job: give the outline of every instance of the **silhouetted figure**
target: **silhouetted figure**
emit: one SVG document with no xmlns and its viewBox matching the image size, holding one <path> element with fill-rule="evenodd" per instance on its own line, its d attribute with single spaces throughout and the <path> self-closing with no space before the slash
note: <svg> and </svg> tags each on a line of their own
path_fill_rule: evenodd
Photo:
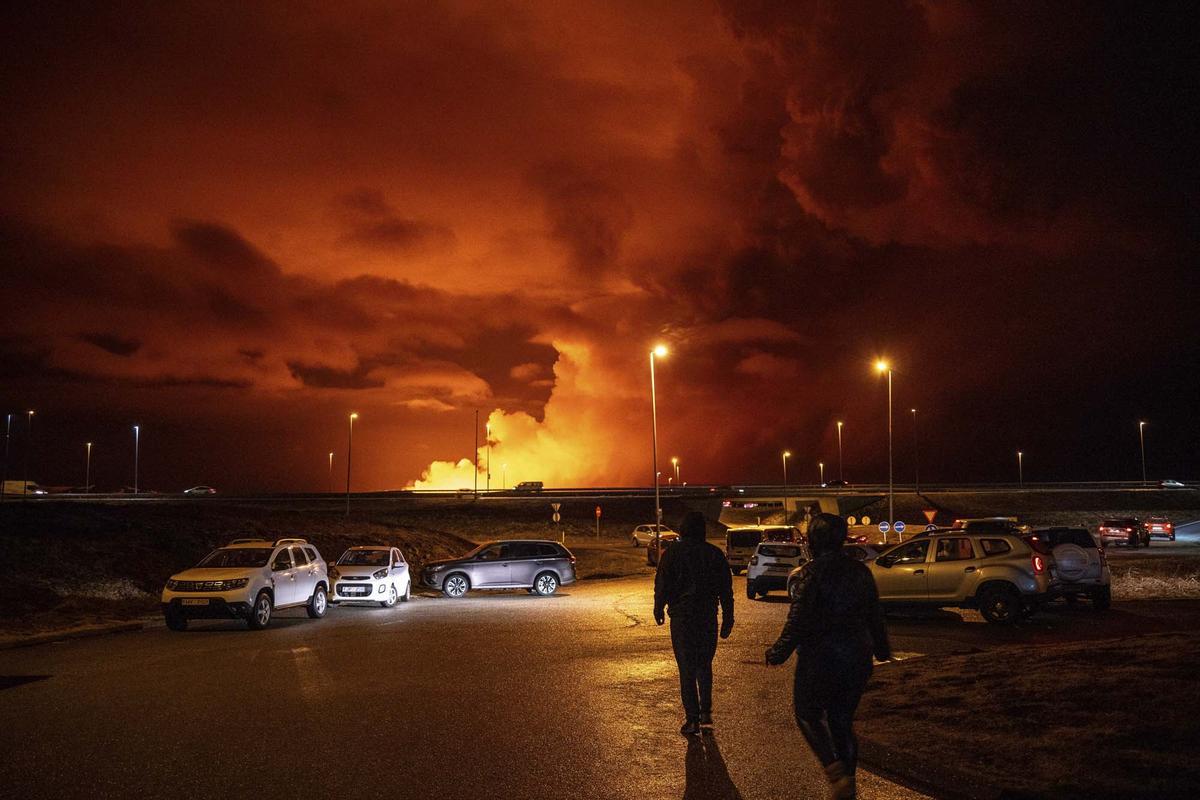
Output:
<svg viewBox="0 0 1200 800">
<path fill-rule="evenodd" d="M 658 625 L 665 624 L 664 609 L 670 614 L 672 644 L 680 676 L 681 697 L 687 718 L 680 731 L 684 736 L 699 733 L 701 725 L 712 725 L 712 663 L 717 647 L 717 605 L 721 607 L 720 638 L 728 638 L 734 624 L 731 570 L 722 551 L 705 540 L 705 519 L 699 512 L 688 512 L 681 525 L 679 541 L 663 553 L 657 569 L 655 584 L 654 617 Z"/>
<path fill-rule="evenodd" d="M 711 736 L 691 736 L 688 740 L 685 768 L 685 787 L 683 800 L 742 800 L 742 796 L 729 775 L 715 738 Z"/>
<path fill-rule="evenodd" d="M 783 664 L 794 651 L 797 655 L 794 689 L 794 708 L 797 724 L 825 770 L 834 798 L 856 798 L 855 775 L 858 745 L 853 730 L 853 716 L 873 668 L 872 655 L 882 661 L 892 657 L 877 591 L 870 569 L 843 552 L 848 527 L 843 519 L 831 514 L 819 514 L 809 527 L 808 539 L 812 560 L 803 566 L 800 587 L 778 641 L 766 653 L 767 664 Z"/>
</svg>

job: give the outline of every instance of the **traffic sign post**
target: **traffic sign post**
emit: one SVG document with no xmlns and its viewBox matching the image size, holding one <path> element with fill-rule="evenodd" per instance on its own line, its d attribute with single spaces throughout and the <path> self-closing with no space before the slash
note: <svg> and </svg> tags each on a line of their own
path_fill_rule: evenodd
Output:
<svg viewBox="0 0 1200 800">
<path fill-rule="evenodd" d="M 552 524 L 561 524 L 561 514 L 559 513 L 561 508 L 561 503 L 551 503 L 552 513 Z M 565 545 L 565 528 L 560 525 L 560 539 Z"/>
<path fill-rule="evenodd" d="M 600 538 L 600 523 L 602 512 L 601 506 L 597 505 L 595 509 L 596 538 Z"/>
<path fill-rule="evenodd" d="M 886 521 L 880 521 L 878 524 L 878 529 L 883 536 L 883 543 L 886 544 L 888 539 L 887 535 L 890 529 L 890 524 Z"/>
<path fill-rule="evenodd" d="M 901 520 L 898 520 L 894 522 L 893 528 L 898 535 L 902 536 L 902 535 L 906 528 L 906 524 Z"/>
<path fill-rule="evenodd" d="M 933 523 L 937 513 L 937 509 L 924 509 L 923 513 L 928 523 Z"/>
</svg>

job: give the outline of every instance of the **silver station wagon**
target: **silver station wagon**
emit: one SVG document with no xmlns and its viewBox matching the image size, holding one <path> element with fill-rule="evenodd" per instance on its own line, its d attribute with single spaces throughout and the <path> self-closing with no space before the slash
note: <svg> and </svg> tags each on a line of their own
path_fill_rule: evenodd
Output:
<svg viewBox="0 0 1200 800">
<path fill-rule="evenodd" d="M 553 595 L 561 585 L 568 585 L 576 581 L 575 564 L 577 559 L 561 543 L 545 540 L 508 540 L 483 543 L 459 559 L 429 562 L 423 571 L 422 580 L 426 586 L 441 591 L 449 598 L 461 598 L 471 590 L 525 589 L 531 593 L 543 596 Z"/>
</svg>

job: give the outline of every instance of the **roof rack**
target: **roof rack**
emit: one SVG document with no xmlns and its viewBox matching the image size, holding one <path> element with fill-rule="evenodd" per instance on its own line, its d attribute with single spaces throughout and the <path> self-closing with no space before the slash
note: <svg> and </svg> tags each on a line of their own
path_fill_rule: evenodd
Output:
<svg viewBox="0 0 1200 800">
<path fill-rule="evenodd" d="M 275 541 L 275 545 L 278 546 L 282 544 L 307 544 L 307 541 L 303 538 L 282 538 Z"/>
<path fill-rule="evenodd" d="M 230 544 L 239 544 L 256 543 L 270 541 L 259 538 L 239 538 L 231 541 Z"/>
</svg>

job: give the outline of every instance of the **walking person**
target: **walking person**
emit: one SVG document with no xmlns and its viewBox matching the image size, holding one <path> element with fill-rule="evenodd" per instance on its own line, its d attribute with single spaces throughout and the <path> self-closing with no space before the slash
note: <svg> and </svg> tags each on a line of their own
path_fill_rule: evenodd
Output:
<svg viewBox="0 0 1200 800">
<path fill-rule="evenodd" d="M 655 578 L 654 619 L 660 627 L 665 621 L 664 611 L 670 615 L 671 639 L 680 679 L 681 699 L 687 718 L 679 733 L 693 736 L 701 732 L 701 726 L 712 726 L 712 663 L 716 653 L 718 633 L 717 606 L 721 608 L 720 638 L 728 638 L 734 625 L 731 569 L 722 551 L 705 540 L 705 517 L 700 512 L 689 512 L 681 524 L 679 541 L 662 553 Z"/>
<path fill-rule="evenodd" d="M 765 654 L 768 665 L 782 665 L 795 651 L 797 660 L 794 683 L 794 711 L 797 724 L 812 750 L 824 768 L 831 787 L 831 798 L 856 798 L 857 741 L 853 731 L 853 717 L 873 668 L 872 656 L 882 661 L 892 656 L 875 583 L 868 567 L 845 554 L 842 547 L 848 534 L 845 520 L 833 514 L 820 514 L 813 518 L 807 535 L 812 559 L 801 569 L 800 586 L 779 639 Z"/>
</svg>

